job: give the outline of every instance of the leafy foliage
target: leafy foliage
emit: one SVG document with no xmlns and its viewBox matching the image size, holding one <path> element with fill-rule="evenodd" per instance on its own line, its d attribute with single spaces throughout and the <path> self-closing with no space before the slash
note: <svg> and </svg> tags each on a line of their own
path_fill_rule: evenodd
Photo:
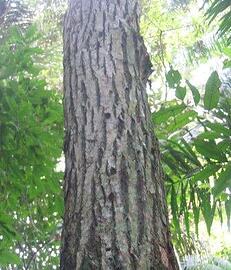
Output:
<svg viewBox="0 0 231 270">
<path fill-rule="evenodd" d="M 231 1 L 229 0 L 214 0 L 209 8 L 206 13 L 207 18 L 208 18 L 210 23 L 217 17 L 219 16 L 220 18 L 220 23 L 218 32 L 220 36 L 228 35 L 227 40 L 229 45 L 231 41 L 230 31 L 231 33 L 231 11 L 230 9 L 231 5 Z"/>
<path fill-rule="evenodd" d="M 174 50 L 177 43 L 178 32 L 185 24 L 185 20 L 176 24 L 177 19 L 172 21 L 172 26 L 167 25 L 168 20 L 163 20 L 160 25 L 155 21 L 161 29 L 160 40 L 160 50 L 155 50 L 159 47 L 154 47 L 155 39 L 150 46 L 149 33 L 154 23 L 146 23 L 145 34 L 151 53 L 157 53 L 161 60 L 161 70 L 156 70 L 165 75 L 166 83 L 162 85 L 162 93 L 164 87 L 165 95 L 164 100 L 160 96 L 154 95 L 152 107 L 156 109 L 152 116 L 156 132 L 160 142 L 166 176 L 166 185 L 169 205 L 171 209 L 172 231 L 178 241 L 177 246 L 183 254 L 189 251 L 185 239 L 181 234 L 185 232 L 189 238 L 194 227 L 197 235 L 199 235 L 199 221 L 204 218 L 209 234 L 214 219 L 218 216 L 223 224 L 225 212 L 228 227 L 230 228 L 230 211 L 231 207 L 230 200 L 230 151 L 231 139 L 230 111 L 231 107 L 230 100 L 230 82 L 228 78 L 224 83 L 215 70 L 203 84 L 197 87 L 191 76 L 192 66 L 183 64 L 181 60 L 188 55 L 192 64 L 207 59 L 208 54 L 211 58 L 211 51 L 217 55 L 223 54 L 226 58 L 223 65 L 229 78 L 229 74 L 231 52 L 227 44 L 230 24 L 228 12 L 231 1 L 215 1 L 206 13 L 207 18 L 213 16 L 213 21 L 207 29 L 203 20 L 204 25 L 199 24 L 192 24 L 185 32 L 191 36 L 187 41 L 182 40 L 177 49 L 182 54 L 169 54 L 170 50 Z M 218 20 L 223 15 L 221 21 L 226 17 L 227 28 L 219 42 L 213 38 Z M 185 17 L 188 10 L 195 10 L 190 4 L 196 5 L 197 0 L 187 4 L 183 7 Z M 223 4 L 223 13 L 213 13 L 212 8 L 216 6 L 217 12 Z M 173 95 L 174 90 L 176 99 L 169 101 L 168 97 Z M 151 10 L 148 14 L 150 21 L 155 20 L 155 16 L 150 16 Z M 169 12 L 169 17 L 178 9 L 174 9 Z M 166 62 L 173 63 L 168 70 Z M 168 35 L 172 37 L 170 42 L 168 39 Z M 204 6 L 199 9 L 203 11 Z M 177 69 L 182 70 L 180 73 Z"/>
<path fill-rule="evenodd" d="M 53 91 L 46 90 L 46 83 L 40 76 L 40 67 L 33 62 L 38 62 L 39 56 L 42 52 L 36 45 L 38 34 L 35 27 L 31 26 L 24 32 L 16 28 L 11 28 L 1 45 L 0 52 L 0 130 L 0 176 L 1 180 L 0 189 L 1 212 L 0 217 L 0 265 L 18 264 L 21 269 L 29 269 L 31 264 L 36 264 L 38 269 L 47 269 L 42 266 L 43 256 L 47 257 L 47 253 L 50 249 L 55 252 L 46 264 L 49 270 L 49 265 L 55 258 L 57 261 L 57 248 L 59 244 L 57 240 L 59 223 L 63 208 L 60 181 L 63 175 L 56 171 L 56 164 L 61 155 L 63 132 L 62 108 L 60 96 Z M 39 253 L 40 261 L 36 261 L 36 253 Z M 15 251 L 20 254 L 20 258 L 15 255 Z"/>
<path fill-rule="evenodd" d="M 157 134 L 160 139 L 163 156 L 164 167 L 167 181 L 166 185 L 171 208 L 173 231 L 177 232 L 178 244 L 184 253 L 181 239 L 182 231 L 182 224 L 189 237 L 190 234 L 192 221 L 195 226 L 196 233 L 198 236 L 198 226 L 201 216 L 204 218 L 209 234 L 216 212 L 219 216 L 222 223 L 223 221 L 223 212 L 226 211 L 227 223 L 230 228 L 230 200 L 229 189 L 231 185 L 231 167 L 230 163 L 231 151 L 231 127 L 230 123 L 231 111 L 231 97 L 220 91 L 221 83 L 217 72 L 212 72 L 206 83 L 203 100 L 199 101 L 201 95 L 195 86 L 186 81 L 188 94 L 191 90 L 195 104 L 200 104 L 196 106 L 189 106 L 181 101 L 164 102 L 163 106 L 158 111 L 153 113 L 153 120 L 157 130 Z M 165 76 L 170 86 L 177 90 L 179 83 L 182 83 L 182 75 L 177 71 L 173 71 L 178 76 Z M 177 96 L 177 91 L 175 96 L 182 100 L 182 98 Z M 203 114 L 200 112 L 203 108 Z"/>
</svg>

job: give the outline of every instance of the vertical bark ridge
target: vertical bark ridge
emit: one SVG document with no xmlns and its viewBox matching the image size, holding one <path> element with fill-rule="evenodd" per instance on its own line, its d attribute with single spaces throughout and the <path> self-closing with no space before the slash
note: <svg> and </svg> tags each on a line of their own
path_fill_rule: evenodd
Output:
<svg viewBox="0 0 231 270">
<path fill-rule="evenodd" d="M 61 253 L 61 270 L 106 269 L 137 269 L 174 270 L 178 269 L 171 244 L 168 228 L 168 223 L 158 142 L 153 134 L 145 88 L 148 77 L 151 72 L 151 64 L 143 40 L 139 34 L 139 9 L 138 0 L 70 0 L 69 8 L 65 17 L 64 30 L 64 100 L 65 122 L 65 143 L 64 148 L 66 163 L 64 182 L 64 191 L 65 209 Z"/>
</svg>

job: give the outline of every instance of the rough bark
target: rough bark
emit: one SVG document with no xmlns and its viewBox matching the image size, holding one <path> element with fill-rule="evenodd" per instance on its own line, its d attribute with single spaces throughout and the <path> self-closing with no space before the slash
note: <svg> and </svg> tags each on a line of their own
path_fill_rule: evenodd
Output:
<svg viewBox="0 0 231 270">
<path fill-rule="evenodd" d="M 163 269 L 174 270 L 178 268 L 170 240 L 160 157 L 158 142 L 153 134 L 145 87 L 147 79 L 151 72 L 151 64 L 142 38 L 139 33 L 139 6 L 137 0 L 70 0 L 69 6 L 64 23 L 64 87 L 65 131 L 66 135 L 64 149 L 66 161 L 64 188 L 65 211 L 62 237 L 61 260 L 61 270 L 92 269 Z"/>
</svg>

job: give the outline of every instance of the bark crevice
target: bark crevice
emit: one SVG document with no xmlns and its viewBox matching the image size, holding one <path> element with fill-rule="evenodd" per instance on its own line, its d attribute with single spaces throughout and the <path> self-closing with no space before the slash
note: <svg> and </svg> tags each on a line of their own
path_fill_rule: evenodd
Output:
<svg viewBox="0 0 231 270">
<path fill-rule="evenodd" d="M 171 244 L 168 223 L 167 211 L 158 143 L 153 132 L 145 87 L 148 78 L 152 71 L 150 60 L 142 38 L 139 33 L 139 6 L 137 0 L 70 0 L 69 8 L 65 17 L 64 28 L 64 100 L 65 122 L 65 140 L 64 149 L 66 164 L 64 183 L 64 197 L 65 209 L 62 236 L 61 259 L 60 270 L 98 269 L 103 270 L 137 269 L 174 270 L 178 269 Z"/>
</svg>

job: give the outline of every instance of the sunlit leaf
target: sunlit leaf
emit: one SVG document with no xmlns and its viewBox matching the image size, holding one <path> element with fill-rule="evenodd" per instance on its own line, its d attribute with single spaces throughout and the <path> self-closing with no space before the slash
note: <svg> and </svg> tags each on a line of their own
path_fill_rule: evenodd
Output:
<svg viewBox="0 0 231 270">
<path fill-rule="evenodd" d="M 184 104 L 178 104 L 176 105 L 171 105 L 168 107 L 164 107 L 160 108 L 160 110 L 152 114 L 153 116 L 153 120 L 156 125 L 163 123 L 169 119 L 169 118 L 177 115 L 181 113 L 186 107 Z"/>
<path fill-rule="evenodd" d="M 195 140 L 194 145 L 195 143 L 196 150 L 205 157 L 210 159 L 214 159 L 220 161 L 225 161 L 227 160 L 225 154 L 222 152 L 220 150 L 214 141 L 211 140 L 209 141 L 202 140 L 198 139 L 199 140 Z"/>
<path fill-rule="evenodd" d="M 197 88 L 191 84 L 187 79 L 186 82 L 192 93 L 195 105 L 197 105 L 199 103 L 200 99 L 200 94 Z"/>
<path fill-rule="evenodd" d="M 229 162 L 224 168 L 224 170 L 220 173 L 218 178 L 213 189 L 213 194 L 216 196 L 218 196 L 221 192 L 225 190 L 226 188 L 231 187 L 231 162 Z"/>
<path fill-rule="evenodd" d="M 225 127 L 224 124 L 220 123 L 213 123 L 210 122 L 206 123 L 206 126 L 210 128 L 212 130 L 222 135 L 223 133 L 223 136 L 229 136 L 227 137 L 231 136 L 231 130 Z"/>
<path fill-rule="evenodd" d="M 221 81 L 220 80 L 217 72 L 215 71 L 214 71 L 207 80 L 205 88 L 204 105 L 205 109 L 210 110 L 217 107 L 218 101 L 219 101 L 220 93 L 219 89 L 221 85 Z"/>
<path fill-rule="evenodd" d="M 9 264 L 15 264 L 17 265 L 21 263 L 21 261 L 19 257 L 14 253 L 7 250 L 0 250 L 0 265 L 3 266 L 7 266 Z"/>
<path fill-rule="evenodd" d="M 183 113 L 174 118 L 166 129 L 167 132 L 173 132 L 183 127 L 189 123 L 193 121 L 192 120 L 196 118 L 197 114 L 195 111 L 187 111 Z"/>
<path fill-rule="evenodd" d="M 178 85 L 176 88 L 176 97 L 182 100 L 184 100 L 184 99 L 186 95 L 186 87 L 182 87 Z"/>
<path fill-rule="evenodd" d="M 191 179 L 192 183 L 199 181 L 203 182 L 203 181 L 207 179 L 211 176 L 215 174 L 220 168 L 220 166 L 216 164 L 209 164 L 207 165 L 198 172 L 193 175 Z"/>
<path fill-rule="evenodd" d="M 175 70 L 171 68 L 169 72 L 166 75 L 166 79 L 170 88 L 174 88 L 178 86 L 179 85 L 182 78 L 181 75 L 178 70 Z"/>
</svg>

